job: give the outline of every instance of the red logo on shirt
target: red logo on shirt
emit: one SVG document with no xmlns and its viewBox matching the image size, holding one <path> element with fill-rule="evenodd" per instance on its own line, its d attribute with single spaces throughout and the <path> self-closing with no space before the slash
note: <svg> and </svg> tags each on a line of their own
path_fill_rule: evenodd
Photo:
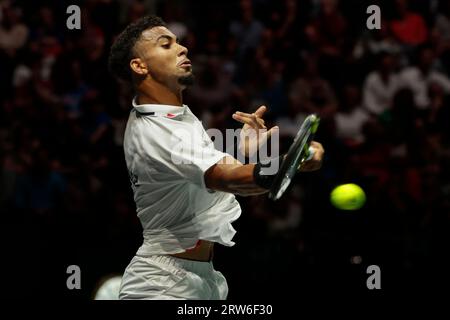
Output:
<svg viewBox="0 0 450 320">
<path fill-rule="evenodd" d="M 169 113 L 167 113 L 166 117 L 171 118 L 175 117 L 176 115 Z"/>
</svg>

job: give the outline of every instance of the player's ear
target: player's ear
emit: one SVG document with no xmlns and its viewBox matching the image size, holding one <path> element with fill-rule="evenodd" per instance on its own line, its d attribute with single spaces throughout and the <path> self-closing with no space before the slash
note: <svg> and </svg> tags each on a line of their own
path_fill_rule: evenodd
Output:
<svg viewBox="0 0 450 320">
<path fill-rule="evenodd" d="M 149 70 L 147 65 L 142 59 L 138 58 L 135 58 L 130 60 L 130 66 L 133 71 L 134 72 L 139 75 L 143 76 L 147 75 Z"/>
</svg>

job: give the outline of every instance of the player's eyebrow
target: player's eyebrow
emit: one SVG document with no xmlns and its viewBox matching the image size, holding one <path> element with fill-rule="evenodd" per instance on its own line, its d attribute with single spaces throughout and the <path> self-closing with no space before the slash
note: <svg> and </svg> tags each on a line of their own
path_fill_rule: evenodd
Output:
<svg viewBox="0 0 450 320">
<path fill-rule="evenodd" d="M 161 38 L 165 38 L 169 40 L 169 41 L 174 39 L 172 36 L 164 34 L 165 35 L 160 35 L 157 39 L 156 41 L 158 42 Z M 175 42 L 179 43 L 179 39 L 175 37 L 175 41 Z"/>
</svg>

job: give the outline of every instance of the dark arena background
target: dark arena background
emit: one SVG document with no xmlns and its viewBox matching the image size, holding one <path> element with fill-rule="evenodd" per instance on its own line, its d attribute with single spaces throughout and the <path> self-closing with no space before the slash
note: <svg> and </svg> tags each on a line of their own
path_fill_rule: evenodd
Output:
<svg viewBox="0 0 450 320">
<path fill-rule="evenodd" d="M 159 14 L 188 49 L 197 83 L 185 92 L 185 101 L 207 128 L 241 128 L 231 116 L 237 110 L 251 112 L 264 103 L 270 109 L 265 116 L 268 126 L 279 125 L 283 151 L 288 147 L 297 129 L 307 114 L 318 113 L 322 122 L 316 138 L 326 149 L 322 170 L 298 174 L 287 193 L 275 203 L 265 196 L 237 198 L 242 207 L 242 215 L 234 224 L 236 246 L 229 248 L 215 246 L 214 266 L 228 279 L 230 300 L 272 301 L 278 299 L 292 299 L 310 292 L 348 292 L 363 294 L 378 291 L 367 288 L 368 266 L 379 266 L 382 293 L 415 293 L 421 295 L 448 290 L 450 205 L 450 4 L 445 0 L 415 1 L 308 0 L 176 1 L 99 0 L 83 1 L 0 1 L 0 199 L 2 258 L 2 290 L 12 299 L 93 299 L 100 284 L 110 276 L 120 276 L 143 240 L 124 159 L 122 139 L 134 92 L 110 75 L 107 68 L 107 58 L 112 41 L 127 24 L 147 14 Z M 367 201 L 361 209 L 353 211 L 337 210 L 329 201 L 331 189 L 342 183 L 356 183 L 366 191 Z M 369 29 L 367 7 L 374 4 L 380 7 L 381 29 Z M 69 29 L 67 8 L 74 4 L 80 7 L 80 29 Z M 78 266 L 81 273 L 81 288 L 68 289 L 69 266 Z"/>
</svg>

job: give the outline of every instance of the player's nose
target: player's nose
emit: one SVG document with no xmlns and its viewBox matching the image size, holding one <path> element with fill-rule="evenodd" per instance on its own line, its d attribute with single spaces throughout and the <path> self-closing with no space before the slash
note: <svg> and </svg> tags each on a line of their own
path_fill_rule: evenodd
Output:
<svg viewBox="0 0 450 320">
<path fill-rule="evenodd" d="M 188 52 L 188 49 L 184 46 L 180 44 L 179 47 L 180 45 L 180 50 L 178 56 L 182 56 L 183 55 L 187 56 Z"/>
</svg>

